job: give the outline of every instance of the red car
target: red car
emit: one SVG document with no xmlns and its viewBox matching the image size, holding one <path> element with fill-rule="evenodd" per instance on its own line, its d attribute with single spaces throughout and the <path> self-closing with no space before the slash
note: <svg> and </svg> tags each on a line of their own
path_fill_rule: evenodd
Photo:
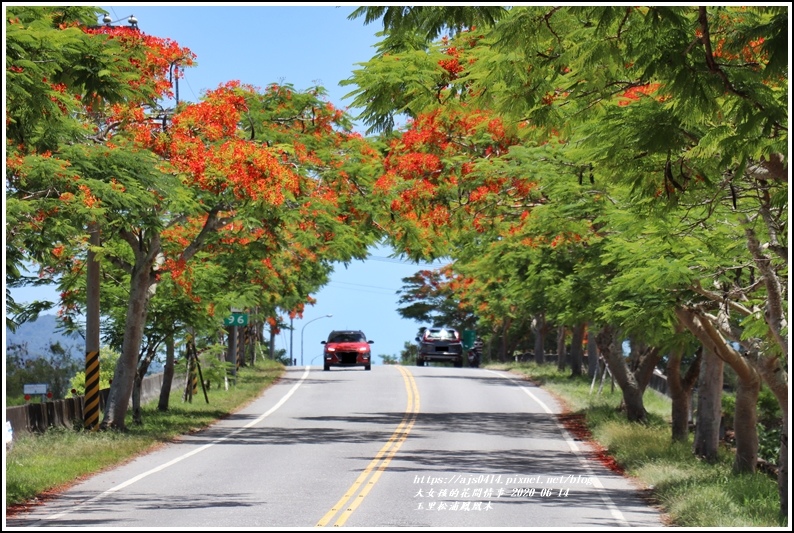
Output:
<svg viewBox="0 0 794 533">
<path fill-rule="evenodd" d="M 325 345 L 324 352 L 324 371 L 329 371 L 332 366 L 348 367 L 363 366 L 368 372 L 371 368 L 371 353 L 370 346 L 374 341 L 368 340 L 362 331 L 358 330 L 334 330 L 329 335 L 327 341 L 320 341 Z"/>
</svg>

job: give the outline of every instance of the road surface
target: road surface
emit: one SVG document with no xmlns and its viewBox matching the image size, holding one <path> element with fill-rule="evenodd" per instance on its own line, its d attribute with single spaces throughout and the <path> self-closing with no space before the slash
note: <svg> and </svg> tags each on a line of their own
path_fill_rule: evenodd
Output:
<svg viewBox="0 0 794 533">
<path fill-rule="evenodd" d="M 641 498 L 639 487 L 593 460 L 585 442 L 576 441 L 556 420 L 560 405 L 545 391 L 510 373 L 484 369 L 377 365 L 367 372 L 362 368 L 289 367 L 284 378 L 242 410 L 206 429 L 78 484 L 30 512 L 7 518 L 6 528 L 50 527 L 55 528 L 305 528 L 327 527 L 378 528 L 577 528 L 663 527 L 660 512 Z"/>
</svg>

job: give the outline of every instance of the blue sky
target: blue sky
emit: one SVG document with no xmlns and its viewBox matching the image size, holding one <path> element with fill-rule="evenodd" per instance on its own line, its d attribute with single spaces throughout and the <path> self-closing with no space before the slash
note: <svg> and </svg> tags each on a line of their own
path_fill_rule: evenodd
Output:
<svg viewBox="0 0 794 533">
<path fill-rule="evenodd" d="M 326 89 L 330 101 L 344 110 L 351 104 L 342 97 L 353 89 L 339 86 L 339 82 L 350 77 L 357 64 L 367 61 L 374 55 L 380 23 L 364 25 L 363 18 L 350 21 L 346 18 L 356 8 L 354 4 L 336 6 L 320 4 L 195 3 L 191 4 L 118 3 L 101 5 L 117 25 L 125 25 L 129 16 L 134 14 L 141 32 L 170 39 L 196 53 L 196 66 L 187 70 L 179 83 L 179 101 L 196 101 L 204 92 L 233 79 L 260 87 L 273 83 L 291 84 L 300 91 L 319 84 Z M 418 265 L 391 257 L 392 251 L 387 248 L 374 250 L 370 260 L 338 266 L 328 286 L 314 296 L 318 303 L 306 309 L 303 320 L 293 321 L 294 332 L 285 331 L 276 339 L 276 347 L 291 351 L 298 363 L 320 365 L 321 343 L 331 329 L 361 329 L 373 342 L 373 355 L 398 355 L 405 342 L 412 342 L 421 324 L 401 318 L 396 310 L 401 279 L 429 265 Z M 12 291 L 13 297 L 20 301 L 57 298 L 55 291 L 25 289 Z"/>
</svg>

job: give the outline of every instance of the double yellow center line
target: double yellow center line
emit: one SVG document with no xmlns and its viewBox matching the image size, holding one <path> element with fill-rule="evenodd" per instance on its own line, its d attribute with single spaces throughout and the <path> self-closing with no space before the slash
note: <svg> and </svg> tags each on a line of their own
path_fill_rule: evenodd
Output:
<svg viewBox="0 0 794 533">
<path fill-rule="evenodd" d="M 394 456 L 408 436 L 415 422 L 419 412 L 419 396 L 415 380 L 408 370 L 398 365 L 397 367 L 402 374 L 407 392 L 407 405 L 404 417 L 390 438 L 342 497 L 318 523 L 315 527 L 325 527 L 339 511 L 343 510 L 333 526 L 342 526 L 361 503 L 375 484 Z"/>
</svg>

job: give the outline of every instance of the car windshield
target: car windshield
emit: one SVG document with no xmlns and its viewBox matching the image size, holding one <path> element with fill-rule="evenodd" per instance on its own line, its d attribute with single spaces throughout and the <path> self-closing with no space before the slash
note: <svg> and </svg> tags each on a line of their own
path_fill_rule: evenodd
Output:
<svg viewBox="0 0 794 533">
<path fill-rule="evenodd" d="M 456 337 L 455 332 L 452 330 L 440 329 L 442 330 L 429 330 L 426 334 L 426 338 L 430 340 L 454 340 Z"/>
<path fill-rule="evenodd" d="M 366 342 L 363 334 L 359 333 L 339 333 L 331 336 L 329 342 L 335 343 L 348 342 Z"/>
</svg>

